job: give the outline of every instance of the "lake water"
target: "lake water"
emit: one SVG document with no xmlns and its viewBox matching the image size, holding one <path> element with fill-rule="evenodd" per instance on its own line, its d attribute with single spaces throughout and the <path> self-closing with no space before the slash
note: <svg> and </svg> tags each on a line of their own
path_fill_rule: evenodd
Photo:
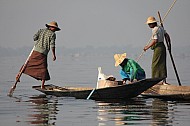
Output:
<svg viewBox="0 0 190 126">
<path fill-rule="evenodd" d="M 127 125 L 142 126 L 159 126 L 163 125 L 172 126 L 189 126 L 190 118 L 190 102 L 186 101 L 185 102 L 173 101 L 164 101 L 157 99 L 139 97 L 132 100 L 114 101 L 101 101 L 87 100 L 64 97 L 47 96 L 31 88 L 34 85 L 39 85 L 42 83 L 26 75 L 22 75 L 21 80 L 18 84 L 13 96 L 8 98 L 7 94 L 10 88 L 14 83 L 15 76 L 23 63 L 27 57 L 21 56 L 23 57 L 0 57 L 0 126 L 26 126 L 30 125 L 35 126 L 103 126 Z M 113 56 L 93 55 L 94 56 L 81 55 L 75 54 L 77 55 L 58 56 L 56 62 L 51 61 L 51 57 L 49 57 L 49 69 L 51 77 L 51 80 L 46 82 L 46 84 L 54 84 L 60 86 L 88 86 L 95 87 L 97 78 L 97 68 L 100 66 L 106 75 L 114 75 L 119 80 L 120 78 L 118 73 L 119 69 L 114 67 L 114 61 Z M 190 64 L 190 57 L 176 57 L 175 61 L 182 84 L 183 85 L 190 85 L 190 70 L 189 72 Z M 139 62 L 146 71 L 147 77 L 150 77 L 150 73 L 151 57 L 143 57 Z M 176 78 L 169 57 L 168 59 L 168 82 L 170 83 L 177 84 Z"/>
</svg>

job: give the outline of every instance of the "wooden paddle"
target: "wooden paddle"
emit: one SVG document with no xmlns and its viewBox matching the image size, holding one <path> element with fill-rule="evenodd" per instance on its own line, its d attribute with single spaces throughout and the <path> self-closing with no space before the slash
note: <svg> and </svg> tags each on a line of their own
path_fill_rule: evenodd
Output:
<svg viewBox="0 0 190 126">
<path fill-rule="evenodd" d="M 171 41 L 168 35 L 166 34 L 164 35 L 167 46 L 169 53 L 172 63 L 174 69 L 177 79 L 179 86 L 181 86 L 181 84 L 178 74 L 174 61 L 171 51 Z M 161 26 L 164 28 L 160 13 L 159 12 L 158 10 L 158 14 Z"/>
<path fill-rule="evenodd" d="M 17 83 L 18 83 L 21 76 L 28 63 L 30 57 L 34 49 L 35 48 L 33 48 L 30 53 L 24 64 L 21 68 L 21 69 L 17 75 L 16 80 L 16 81 L 12 87 L 11 88 L 8 94 L 7 95 L 11 97 L 12 96 L 14 91 L 16 88 Z"/>
</svg>

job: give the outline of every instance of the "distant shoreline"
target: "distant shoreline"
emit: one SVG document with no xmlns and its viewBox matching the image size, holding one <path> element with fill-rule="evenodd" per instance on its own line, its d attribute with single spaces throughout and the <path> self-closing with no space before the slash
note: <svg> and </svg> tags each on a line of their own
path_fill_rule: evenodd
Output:
<svg viewBox="0 0 190 126">
<path fill-rule="evenodd" d="M 128 46 L 107 46 L 96 47 L 90 46 L 74 48 L 61 47 L 57 47 L 56 50 L 57 55 L 64 55 L 79 56 L 83 55 L 87 56 L 102 55 L 113 55 L 116 53 L 121 53 L 125 52 L 131 57 L 140 55 L 142 52 L 142 47 L 134 47 L 130 45 Z M 6 57 L 19 56 L 23 56 L 28 55 L 31 50 L 32 47 L 26 47 L 14 48 L 16 49 L 3 47 L 0 46 L 0 57 Z M 190 57 L 190 52 L 189 47 L 190 49 L 190 44 L 189 46 L 181 47 L 174 47 L 172 48 L 172 52 L 175 57 Z M 152 50 L 148 50 L 145 54 L 146 55 L 152 55 Z"/>
</svg>

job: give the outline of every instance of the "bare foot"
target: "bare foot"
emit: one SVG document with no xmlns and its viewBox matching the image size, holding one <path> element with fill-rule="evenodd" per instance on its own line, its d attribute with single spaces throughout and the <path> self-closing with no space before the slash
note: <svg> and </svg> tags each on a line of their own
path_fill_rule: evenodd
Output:
<svg viewBox="0 0 190 126">
<path fill-rule="evenodd" d="M 170 84 L 166 82 L 162 82 L 163 85 L 170 85 Z"/>
<path fill-rule="evenodd" d="M 41 89 L 45 89 L 45 86 L 41 86 Z"/>
<path fill-rule="evenodd" d="M 128 84 L 131 84 L 132 82 L 128 80 L 127 81 L 126 83 Z"/>
</svg>

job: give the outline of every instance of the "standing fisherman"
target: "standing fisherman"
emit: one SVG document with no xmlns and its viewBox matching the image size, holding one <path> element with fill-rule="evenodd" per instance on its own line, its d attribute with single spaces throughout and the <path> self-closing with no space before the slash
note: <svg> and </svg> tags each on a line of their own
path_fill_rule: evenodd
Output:
<svg viewBox="0 0 190 126">
<path fill-rule="evenodd" d="M 166 35 L 169 39 L 169 36 L 163 28 L 163 27 L 157 25 L 158 20 L 157 22 L 155 18 L 151 16 L 147 18 L 147 20 L 146 25 L 147 23 L 149 27 L 152 28 L 152 39 L 150 43 L 144 47 L 144 51 L 148 50 L 150 47 L 153 51 L 154 49 L 154 52 L 152 60 L 152 78 L 167 77 L 167 73 L 166 60 L 166 48 L 164 44 L 164 35 Z M 166 80 L 163 81 L 166 82 Z"/>
<path fill-rule="evenodd" d="M 40 80 L 42 81 L 41 88 L 44 89 L 45 87 L 44 85 L 46 80 L 50 80 L 50 76 L 47 68 L 48 64 L 47 63 L 47 56 L 50 50 L 52 50 L 53 57 L 53 61 L 55 61 L 56 60 L 55 47 L 56 34 L 55 33 L 56 31 L 60 31 L 61 30 L 58 26 L 57 22 L 53 21 L 46 25 L 47 28 L 42 29 L 38 30 L 38 32 L 34 35 L 33 40 L 34 38 L 35 43 L 33 51 L 23 72 L 24 73 L 38 80 Z M 18 78 L 18 75 L 17 76 Z"/>
</svg>

